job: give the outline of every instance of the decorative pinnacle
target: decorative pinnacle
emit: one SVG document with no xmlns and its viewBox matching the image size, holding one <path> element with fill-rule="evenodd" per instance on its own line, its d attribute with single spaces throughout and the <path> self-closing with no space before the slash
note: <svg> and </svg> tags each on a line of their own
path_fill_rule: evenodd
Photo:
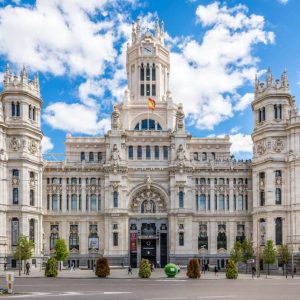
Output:
<svg viewBox="0 0 300 300">
<path fill-rule="evenodd" d="M 267 87 L 272 87 L 273 78 L 272 75 L 270 67 L 268 67 L 268 69 L 266 77 L 266 83 Z"/>
<path fill-rule="evenodd" d="M 156 16 L 155 21 L 155 30 L 156 36 L 159 36 L 160 32 L 159 24 L 159 20 L 158 16 Z"/>
</svg>

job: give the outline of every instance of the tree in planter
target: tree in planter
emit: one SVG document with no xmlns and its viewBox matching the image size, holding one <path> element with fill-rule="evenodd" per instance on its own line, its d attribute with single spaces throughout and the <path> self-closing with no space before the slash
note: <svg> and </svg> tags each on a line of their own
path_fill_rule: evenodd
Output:
<svg viewBox="0 0 300 300">
<path fill-rule="evenodd" d="M 60 268 L 60 272 L 62 268 L 62 262 L 68 258 L 69 254 L 66 244 L 64 239 L 57 239 L 55 243 L 54 250 L 54 258 L 59 262 Z"/>
<path fill-rule="evenodd" d="M 242 254 L 241 261 L 246 264 L 246 274 L 247 272 L 248 260 L 254 258 L 254 253 L 253 248 L 250 242 L 246 239 L 242 242 Z"/>
<path fill-rule="evenodd" d="M 238 276 L 238 269 L 234 261 L 230 259 L 227 264 L 226 267 L 226 278 L 229 279 L 236 279 Z"/>
<path fill-rule="evenodd" d="M 18 239 L 16 248 L 13 257 L 14 255 L 14 259 L 19 260 L 19 276 L 21 276 L 21 264 L 23 260 L 24 262 L 32 257 L 32 252 L 34 248 L 34 244 L 32 240 L 29 240 L 26 236 L 22 235 L 20 235 Z"/>
<path fill-rule="evenodd" d="M 108 261 L 109 260 L 105 257 L 101 257 L 103 258 L 99 258 L 96 263 L 96 269 L 95 274 L 99 277 L 104 278 L 110 275 L 110 269 Z"/>
<path fill-rule="evenodd" d="M 230 254 L 230 259 L 236 263 L 240 262 L 242 259 L 242 244 L 238 241 L 236 242 L 235 242 L 234 246 L 231 251 Z"/>
<path fill-rule="evenodd" d="M 200 271 L 200 264 L 198 260 L 199 259 L 194 258 L 192 259 L 190 259 L 187 267 L 187 271 L 186 275 L 190 278 L 194 278 L 195 279 L 200 278 L 201 274 Z"/>
<path fill-rule="evenodd" d="M 268 274 L 269 276 L 269 266 L 270 264 L 274 264 L 276 262 L 277 252 L 276 247 L 275 249 L 274 244 L 272 240 L 267 240 L 265 245 L 264 248 L 262 256 L 264 264 L 266 264 L 268 265 L 268 269 L 266 274 L 266 278 Z"/>
<path fill-rule="evenodd" d="M 45 277 L 55 277 L 58 275 L 57 264 L 57 260 L 55 258 L 51 258 L 47 261 L 45 271 Z"/>
<path fill-rule="evenodd" d="M 284 275 L 284 270 L 286 273 L 286 277 L 287 275 L 287 265 L 289 261 L 289 257 L 290 255 L 288 247 L 286 244 L 283 244 L 279 246 L 277 252 L 278 250 L 278 263 L 283 266 L 283 277 Z"/>
<path fill-rule="evenodd" d="M 151 274 L 151 267 L 149 262 L 150 261 L 146 259 L 142 259 L 140 263 L 139 269 L 139 273 L 138 274 L 140 278 L 150 278 Z"/>
</svg>

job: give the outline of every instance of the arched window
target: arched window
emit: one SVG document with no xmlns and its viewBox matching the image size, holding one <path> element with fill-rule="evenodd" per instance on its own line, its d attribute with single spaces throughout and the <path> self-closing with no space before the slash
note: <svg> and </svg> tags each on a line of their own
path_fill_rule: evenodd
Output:
<svg viewBox="0 0 300 300">
<path fill-rule="evenodd" d="M 19 219 L 17 218 L 12 218 L 11 223 L 11 240 L 12 246 L 16 246 L 18 242 L 19 234 Z"/>
<path fill-rule="evenodd" d="M 32 119 L 32 109 L 31 105 L 29 105 L 28 110 L 28 118 L 31 119 Z"/>
<path fill-rule="evenodd" d="M 91 211 L 96 211 L 97 209 L 97 198 L 95 194 L 92 194 L 91 196 L 91 200 L 90 200 L 91 202 L 90 207 Z"/>
<path fill-rule="evenodd" d="M 159 146 L 156 145 L 154 148 L 154 156 L 156 160 L 159 160 Z"/>
<path fill-rule="evenodd" d="M 12 116 L 16 116 L 16 106 L 14 102 L 12 102 L 11 105 L 11 114 Z"/>
<path fill-rule="evenodd" d="M 276 245 L 281 245 L 282 243 L 282 218 L 278 217 L 277 219 L 276 217 L 275 224 L 275 241 Z"/>
<path fill-rule="evenodd" d="M 144 119 L 140 121 L 139 121 L 134 128 L 134 130 L 162 130 L 162 128 L 160 124 L 154 120 L 152 119 Z"/>
<path fill-rule="evenodd" d="M 78 229 L 78 225 L 70 225 L 70 229 L 69 244 L 69 250 L 75 249 L 79 250 L 79 240 Z"/>
<path fill-rule="evenodd" d="M 178 197 L 179 199 L 179 208 L 183 208 L 184 206 L 184 192 L 183 191 L 179 191 Z"/>
<path fill-rule="evenodd" d="M 17 102 L 16 109 L 16 116 L 20 116 L 20 104 L 21 103 Z"/>
<path fill-rule="evenodd" d="M 29 222 L 29 241 L 30 239 L 33 243 L 35 239 L 35 221 L 34 219 L 30 219 Z"/>
<path fill-rule="evenodd" d="M 227 249 L 227 244 L 226 229 L 226 225 L 224 224 L 219 224 L 218 227 L 217 245 L 217 249 Z"/>
<path fill-rule="evenodd" d="M 59 238 L 59 226 L 57 225 L 51 225 L 50 243 L 50 250 L 53 250 L 55 245 L 56 240 Z"/>
<path fill-rule="evenodd" d="M 146 70 L 146 81 L 149 81 L 150 79 L 150 68 L 149 63 L 147 63 Z"/>
<path fill-rule="evenodd" d="M 118 193 L 119 192 L 115 191 L 113 193 L 113 207 L 116 208 L 118 207 Z"/>
<path fill-rule="evenodd" d="M 71 197 L 71 210 L 77 210 L 77 196 L 76 194 L 72 194 Z"/>
<path fill-rule="evenodd" d="M 282 199 L 282 195 L 281 188 L 276 188 L 275 193 L 276 201 L 275 199 L 275 204 L 277 205 L 281 205 Z"/>
<path fill-rule="evenodd" d="M 139 145 L 137 148 L 137 159 L 141 160 L 142 158 L 142 146 Z"/>
<path fill-rule="evenodd" d="M 262 110 L 262 121 L 265 121 L 266 120 L 265 107 L 263 107 Z"/>
<path fill-rule="evenodd" d="M 35 120 L 36 120 L 36 109 L 37 108 L 33 107 L 32 114 L 32 119 Z"/>
<path fill-rule="evenodd" d="M 164 160 L 168 160 L 168 146 L 163 146 L 163 156 Z"/>
<path fill-rule="evenodd" d="M 155 63 L 153 63 L 152 68 L 152 81 L 156 81 L 156 68 Z"/>
<path fill-rule="evenodd" d="M 144 70 L 145 72 L 144 68 L 144 64 L 142 62 L 140 70 L 140 80 L 143 81 L 144 81 Z"/>
</svg>

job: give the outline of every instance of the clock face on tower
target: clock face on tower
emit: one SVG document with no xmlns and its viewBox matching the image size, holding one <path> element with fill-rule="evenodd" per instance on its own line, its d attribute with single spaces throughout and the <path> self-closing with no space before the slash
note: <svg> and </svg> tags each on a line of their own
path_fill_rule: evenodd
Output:
<svg viewBox="0 0 300 300">
<path fill-rule="evenodd" d="M 149 45 L 144 45 L 143 47 L 143 51 L 144 55 L 153 55 L 154 53 L 154 51 L 153 46 Z"/>
</svg>

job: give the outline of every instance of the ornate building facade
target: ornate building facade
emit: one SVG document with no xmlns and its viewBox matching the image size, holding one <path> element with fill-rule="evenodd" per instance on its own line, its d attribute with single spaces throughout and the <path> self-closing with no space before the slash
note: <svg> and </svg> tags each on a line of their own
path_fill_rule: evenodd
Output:
<svg viewBox="0 0 300 300">
<path fill-rule="evenodd" d="M 170 61 L 168 48 L 164 46 L 164 24 L 156 22 L 154 34 L 147 30 L 142 33 L 139 21 L 132 25 L 132 40 L 127 49 L 126 65 L 128 85 L 123 102 L 114 106 L 111 119 L 111 129 L 102 137 L 66 137 L 66 155 L 63 161 L 43 160 L 41 150 L 40 112 L 42 104 L 37 76 L 30 82 L 24 67 L 19 77 L 13 76 L 8 67 L 5 73 L 3 91 L 0 96 L 0 254 L 2 262 L 6 261 L 13 267 L 17 265 L 11 254 L 21 233 L 34 241 L 33 264 L 38 264 L 44 256 L 52 256 L 56 238 L 64 238 L 70 251 L 69 263 L 84 267 L 91 267 L 96 258 L 103 255 L 109 257 L 110 263 L 138 265 L 142 257 L 164 266 L 167 262 L 186 263 L 189 258 L 196 257 L 224 267 L 235 241 L 249 239 L 256 250 L 264 245 L 265 239 L 273 239 L 277 245 L 284 243 L 292 243 L 295 251 L 299 229 L 300 185 L 296 183 L 300 175 L 300 117 L 297 113 L 294 99 L 289 93 L 287 76 L 285 71 L 281 79 L 274 81 L 269 71 L 266 84 L 255 81 L 255 98 L 252 104 L 255 126 L 253 134 L 254 152 L 253 161 L 236 161 L 231 155 L 229 137 L 219 138 L 194 138 L 186 131 L 183 105 L 174 103 L 169 86 Z M 155 111 L 149 111 L 148 103 L 149 96 L 157 101 Z"/>
</svg>

